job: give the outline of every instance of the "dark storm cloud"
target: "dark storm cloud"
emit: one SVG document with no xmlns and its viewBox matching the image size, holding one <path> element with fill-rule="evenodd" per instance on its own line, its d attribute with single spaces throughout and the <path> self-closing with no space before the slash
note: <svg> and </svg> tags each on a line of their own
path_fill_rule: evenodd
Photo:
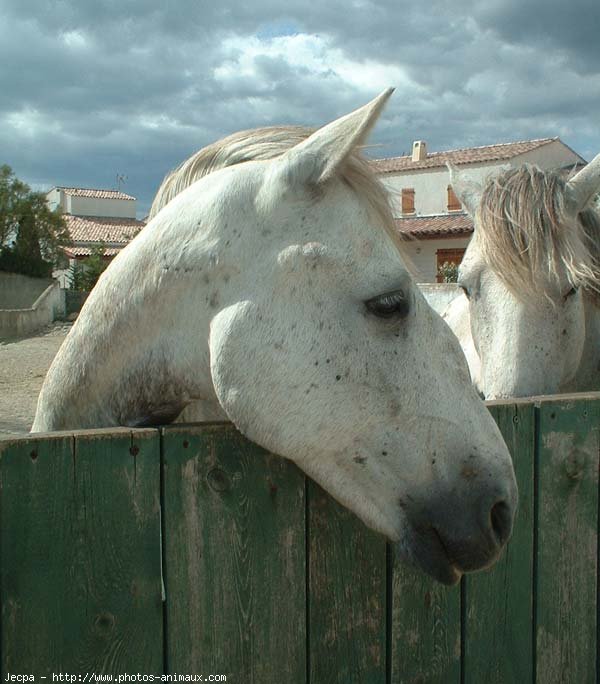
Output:
<svg viewBox="0 0 600 684">
<path fill-rule="evenodd" d="M 494 31 L 505 41 L 537 46 L 542 56 L 544 49 L 551 53 L 561 53 L 572 68 L 583 73 L 597 73 L 600 69 L 600 5 L 597 0 L 576 0 L 572 2 L 557 0 L 485 0 L 477 4 L 475 15 L 479 24 Z"/>
<path fill-rule="evenodd" d="M 499 0 L 416 3 L 358 0 L 317 3 L 308 9 L 304 1 L 259 0 L 244 4 L 184 1 L 87 2 L 31 0 L 3 0 L 0 17 L 0 162 L 9 164 L 27 181 L 44 184 L 67 184 L 111 187 L 117 172 L 128 174 L 127 190 L 138 196 L 141 209 L 147 207 L 163 174 L 202 145 L 234 130 L 273 123 L 321 124 L 365 102 L 388 83 L 398 88 L 374 136 L 374 157 L 407 152 L 413 139 L 425 137 L 431 150 L 557 134 L 586 157 L 600 148 L 595 112 L 600 109 L 599 49 L 596 0 L 577 0 L 566 7 L 557 2 Z"/>
</svg>

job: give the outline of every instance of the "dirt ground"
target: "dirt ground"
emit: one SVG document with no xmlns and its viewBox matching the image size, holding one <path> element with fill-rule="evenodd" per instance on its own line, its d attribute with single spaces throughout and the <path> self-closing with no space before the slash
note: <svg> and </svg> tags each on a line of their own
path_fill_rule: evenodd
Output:
<svg viewBox="0 0 600 684">
<path fill-rule="evenodd" d="M 49 366 L 71 327 L 71 323 L 57 322 L 31 337 L 8 339 L 0 339 L 0 439 L 3 435 L 28 432 L 33 421 L 39 392 Z"/>
</svg>

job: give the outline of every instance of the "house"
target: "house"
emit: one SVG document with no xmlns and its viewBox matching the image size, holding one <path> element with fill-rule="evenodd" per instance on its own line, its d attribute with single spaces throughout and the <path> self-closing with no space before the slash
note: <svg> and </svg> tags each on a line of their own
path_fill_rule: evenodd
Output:
<svg viewBox="0 0 600 684">
<path fill-rule="evenodd" d="M 47 203 L 52 210 L 60 207 L 66 221 L 73 244 L 65 250 L 70 266 L 76 262 L 90 256 L 94 247 L 104 247 L 104 258 L 111 259 L 132 240 L 139 231 L 145 226 L 145 222 L 136 219 L 136 198 L 117 190 L 109 190 L 67 187 L 54 187 L 46 195 Z M 53 274 L 60 280 L 62 287 L 68 287 L 67 273 L 69 269 L 64 269 Z"/>
<path fill-rule="evenodd" d="M 525 163 L 535 164 L 543 169 L 565 169 L 569 171 L 587 162 L 556 137 L 428 153 L 425 141 L 414 141 L 412 155 L 375 160 L 371 162 L 375 171 L 392 193 L 395 221 L 398 232 L 407 240 L 406 249 L 417 271 L 417 279 L 421 282 L 437 282 L 439 267 L 445 262 L 460 263 L 473 231 L 472 222 L 462 209 L 449 184 L 449 173 L 445 163 L 450 162 L 473 181 L 483 183 L 488 176 L 496 174 L 509 167 L 517 167 Z"/>
</svg>

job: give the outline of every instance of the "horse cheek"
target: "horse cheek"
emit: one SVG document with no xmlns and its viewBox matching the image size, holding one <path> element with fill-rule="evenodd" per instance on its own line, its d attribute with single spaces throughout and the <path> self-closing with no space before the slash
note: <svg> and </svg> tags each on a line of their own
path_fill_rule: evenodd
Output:
<svg viewBox="0 0 600 684">
<path fill-rule="evenodd" d="M 245 436 L 267 448 L 272 449 L 285 441 L 285 436 L 279 433 L 291 422 L 282 417 L 280 398 L 281 379 L 277 377 L 277 369 L 273 369 L 272 358 L 265 351 L 269 342 L 269 330 L 273 327 L 268 321 L 264 321 L 259 309 L 254 303 L 248 301 L 235 304 L 221 311 L 211 322 L 209 340 L 211 376 L 215 393 L 220 404 L 228 417 Z"/>
</svg>

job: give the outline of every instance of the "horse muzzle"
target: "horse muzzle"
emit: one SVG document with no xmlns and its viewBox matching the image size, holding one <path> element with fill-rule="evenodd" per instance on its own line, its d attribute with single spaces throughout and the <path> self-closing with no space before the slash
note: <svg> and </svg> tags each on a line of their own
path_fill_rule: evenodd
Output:
<svg viewBox="0 0 600 684">
<path fill-rule="evenodd" d="M 409 522 L 408 549 L 412 560 L 425 572 L 441 583 L 449 585 L 457 584 L 463 573 L 488 568 L 496 562 L 511 535 L 516 506 L 516 492 L 504 492 L 494 489 L 474 496 L 439 496 L 434 498 L 432 505 L 420 504 L 414 500 L 402 506 Z"/>
</svg>

